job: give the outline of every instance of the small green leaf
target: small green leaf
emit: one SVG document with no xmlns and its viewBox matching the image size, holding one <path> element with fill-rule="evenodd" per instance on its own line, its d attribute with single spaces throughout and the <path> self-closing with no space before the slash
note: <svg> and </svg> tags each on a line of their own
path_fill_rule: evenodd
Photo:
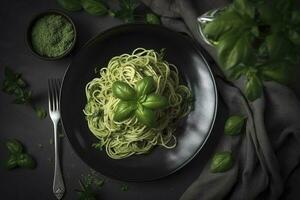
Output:
<svg viewBox="0 0 300 200">
<path fill-rule="evenodd" d="M 121 188 L 121 190 L 126 192 L 127 190 L 128 192 L 128 186 L 126 185 L 122 185 Z"/>
<path fill-rule="evenodd" d="M 136 98 L 136 93 L 134 89 L 130 87 L 127 83 L 120 81 L 115 81 L 112 86 L 113 95 L 118 98 L 126 101 L 131 100 L 135 100 Z"/>
<path fill-rule="evenodd" d="M 23 149 L 23 145 L 17 140 L 15 139 L 11 139 L 6 142 L 6 146 L 11 154 L 18 154 L 22 153 Z"/>
<path fill-rule="evenodd" d="M 149 94 L 151 95 L 148 95 L 146 99 L 142 104 L 144 107 L 151 109 L 165 109 L 168 105 L 168 101 L 166 97 L 158 95 L 153 94 Z"/>
<path fill-rule="evenodd" d="M 30 155 L 26 154 L 23 153 L 23 154 L 18 155 L 17 158 L 17 162 L 18 166 L 31 169 L 35 168 L 36 164 L 32 157 Z"/>
<path fill-rule="evenodd" d="M 42 107 L 35 107 L 35 111 L 38 118 L 41 119 L 45 119 L 47 116 L 47 111 Z"/>
<path fill-rule="evenodd" d="M 81 0 L 82 7 L 83 7 L 86 12 L 92 15 L 101 16 L 107 14 L 108 10 L 108 8 L 99 0 Z"/>
<path fill-rule="evenodd" d="M 160 24 L 160 20 L 159 16 L 156 15 L 152 13 L 147 13 L 146 16 L 146 22 L 149 24 Z"/>
<path fill-rule="evenodd" d="M 5 164 L 6 169 L 10 170 L 11 169 L 16 168 L 18 166 L 17 161 L 17 155 L 12 154 L 8 159 L 9 160 L 6 160 L 4 164 Z"/>
<path fill-rule="evenodd" d="M 224 152 L 217 153 L 213 156 L 212 160 L 212 164 L 211 162 L 210 168 L 211 172 L 215 173 L 219 173 L 228 171 L 233 165 L 233 160 L 231 152 L 226 152 L 226 151 Z"/>
<path fill-rule="evenodd" d="M 247 77 L 247 80 L 245 88 L 245 92 L 247 97 L 250 101 L 254 101 L 255 100 L 261 96 L 263 91 L 263 86 L 261 81 L 257 75 L 256 74 L 252 74 Z"/>
<path fill-rule="evenodd" d="M 137 118 L 139 121 L 141 123 L 149 127 L 150 127 L 150 128 L 155 126 L 155 122 L 156 118 L 155 112 L 150 109 L 148 109 L 143 106 L 138 106 L 138 108 L 135 113 Z"/>
<path fill-rule="evenodd" d="M 125 120 L 133 116 L 134 112 L 136 109 L 136 102 L 126 101 L 122 101 L 122 100 L 117 104 L 116 109 L 114 115 L 114 121 L 120 122 Z"/>
<path fill-rule="evenodd" d="M 228 118 L 225 124 L 224 133 L 227 135 L 234 136 L 240 134 L 242 128 L 244 127 L 245 121 L 246 118 L 243 116 L 232 116 Z"/>
<path fill-rule="evenodd" d="M 81 3 L 80 0 L 57 0 L 58 4 L 66 10 L 69 11 L 78 11 L 82 9 Z"/>
<path fill-rule="evenodd" d="M 154 90 L 155 92 L 156 84 L 153 78 L 149 76 L 147 77 L 146 77 L 138 81 L 136 85 L 137 96 L 140 97 L 144 95 L 147 95 L 153 92 Z"/>
</svg>

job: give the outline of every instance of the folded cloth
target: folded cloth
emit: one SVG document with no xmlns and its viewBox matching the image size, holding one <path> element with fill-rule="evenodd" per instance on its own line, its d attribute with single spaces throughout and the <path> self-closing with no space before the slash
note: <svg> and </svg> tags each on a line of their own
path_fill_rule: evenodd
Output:
<svg viewBox="0 0 300 200">
<path fill-rule="evenodd" d="M 300 171 L 300 102 L 291 90 L 285 86 L 272 82 L 268 82 L 264 83 L 264 93 L 263 97 L 251 103 L 245 97 L 242 91 L 243 86 L 242 81 L 230 82 L 220 74 L 217 66 L 211 63 L 215 76 L 220 97 L 224 102 L 228 109 L 230 115 L 237 114 L 242 114 L 247 116 L 246 132 L 238 136 L 232 137 L 223 135 L 218 144 L 215 148 L 215 152 L 226 151 L 232 151 L 234 158 L 234 165 L 229 171 L 222 173 L 211 173 L 209 169 L 210 163 L 208 162 L 205 167 L 200 173 L 200 175 L 181 197 L 180 200 L 204 200 L 235 199 L 239 200 L 266 199 L 275 200 L 280 198 L 287 199 L 295 199 L 295 194 L 299 194 L 299 186 L 300 182 L 299 177 L 297 180 L 298 184 L 293 183 L 293 179 Z M 142 1 L 161 17 L 163 25 L 180 32 L 185 32 L 193 37 L 209 52 L 212 57 L 216 59 L 215 49 L 207 45 L 201 39 L 198 31 L 197 16 L 198 16 L 214 8 L 222 7 L 228 3 L 224 0 L 203 0 L 199 1 L 187 0 L 144 0 Z"/>
</svg>

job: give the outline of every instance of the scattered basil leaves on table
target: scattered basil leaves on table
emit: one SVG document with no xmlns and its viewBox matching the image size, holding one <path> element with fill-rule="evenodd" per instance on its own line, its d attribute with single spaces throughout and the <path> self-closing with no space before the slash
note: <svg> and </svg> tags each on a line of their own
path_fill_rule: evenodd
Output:
<svg viewBox="0 0 300 200">
<path fill-rule="evenodd" d="M 139 122 L 149 127 L 155 127 L 156 123 L 156 111 L 162 109 L 168 108 L 168 100 L 163 96 L 155 94 L 154 92 L 156 88 L 156 83 L 152 77 L 148 76 L 138 81 L 135 89 L 125 82 L 121 81 L 115 81 L 112 86 L 112 92 L 115 97 L 120 99 L 114 111 L 114 121 L 120 122 L 134 116 L 138 119 Z"/>
<path fill-rule="evenodd" d="M 210 171 L 214 173 L 219 173 L 228 171 L 232 166 L 233 164 L 233 160 L 232 153 L 227 151 L 223 151 L 225 152 L 220 152 L 215 154 L 212 159 L 212 161 L 210 167 Z"/>
<path fill-rule="evenodd" d="M 32 157 L 32 156 L 24 152 L 24 150 L 23 146 L 18 140 L 14 139 L 9 139 L 5 144 L 9 152 L 9 157 L 5 162 L 5 167 L 9 170 L 13 169 L 17 167 L 32 169 L 35 168 L 36 164 L 35 160 Z"/>
<path fill-rule="evenodd" d="M 28 85 L 26 81 L 22 78 L 22 74 L 14 72 L 11 68 L 7 67 L 4 68 L 4 73 L 5 77 L 2 84 L 2 91 L 7 94 L 16 97 L 13 101 L 13 103 L 17 104 L 28 105 L 32 106 L 38 118 L 42 119 L 46 118 L 47 114 L 46 110 L 43 107 L 39 106 L 33 106 L 32 103 L 32 92 L 28 89 Z"/>
<path fill-rule="evenodd" d="M 224 133 L 227 135 L 233 136 L 238 135 L 242 132 L 241 131 L 245 124 L 246 118 L 243 116 L 238 115 L 234 115 L 234 116 L 229 117 L 225 123 Z"/>
<path fill-rule="evenodd" d="M 39 119 L 45 119 L 47 116 L 47 110 L 46 112 L 45 108 L 38 106 L 37 106 L 33 109 L 35 109 L 36 114 Z"/>
<path fill-rule="evenodd" d="M 234 0 L 232 4 L 219 11 L 213 21 L 207 23 L 203 29 L 204 34 L 217 49 L 219 62 L 223 70 L 228 77 L 235 80 L 245 76 L 246 78 L 244 90 L 247 98 L 252 102 L 261 96 L 263 91 L 263 81 L 275 81 L 284 84 L 288 84 L 295 69 L 295 67 L 300 61 L 300 57 L 299 53 L 300 49 L 300 11 L 294 7 L 294 0 L 275 0 L 271 2 L 267 1 L 239 0 Z"/>
<path fill-rule="evenodd" d="M 22 74 L 14 72 L 13 70 L 7 67 L 4 68 L 4 73 L 5 77 L 2 86 L 2 90 L 3 92 L 13 96 L 16 98 L 13 101 L 13 103 L 18 104 L 27 104 L 30 102 L 31 98 L 31 92 L 27 87 L 28 85 L 22 77 Z"/>
<path fill-rule="evenodd" d="M 68 11 L 78 11 L 82 9 L 82 8 L 89 14 L 97 16 L 109 15 L 120 19 L 127 23 L 130 23 L 138 21 L 143 22 L 150 24 L 160 24 L 160 17 L 152 13 L 148 13 L 146 14 L 140 15 L 136 13 L 137 8 L 140 6 L 140 2 L 136 0 L 119 0 L 119 8 L 117 9 L 111 9 L 107 3 L 104 2 L 106 1 L 100 0 L 57 0 L 58 4 L 63 8 Z"/>
</svg>

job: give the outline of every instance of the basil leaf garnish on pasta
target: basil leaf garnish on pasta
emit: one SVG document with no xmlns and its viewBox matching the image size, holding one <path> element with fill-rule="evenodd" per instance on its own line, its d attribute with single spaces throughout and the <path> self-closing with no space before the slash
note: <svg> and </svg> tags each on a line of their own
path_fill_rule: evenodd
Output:
<svg viewBox="0 0 300 200">
<path fill-rule="evenodd" d="M 139 105 L 136 111 L 136 116 L 141 123 L 149 127 L 153 127 L 155 126 L 155 122 L 156 118 L 155 113 L 154 111 L 143 106 Z"/>
<path fill-rule="evenodd" d="M 168 99 L 167 101 L 166 97 L 153 94 L 149 94 L 151 95 L 148 95 L 146 99 L 142 104 L 144 107 L 151 109 L 163 109 L 167 107 L 168 105 Z"/>
<path fill-rule="evenodd" d="M 121 100 L 117 105 L 116 110 L 114 114 L 114 120 L 119 122 L 127 119 L 133 116 L 134 112 L 136 109 L 136 102 L 128 101 L 123 101 Z"/>
<path fill-rule="evenodd" d="M 154 90 L 155 92 L 156 85 L 155 87 L 155 82 L 153 78 L 149 76 L 146 77 L 142 79 L 143 80 L 138 81 L 136 86 L 137 96 L 140 97 L 144 95 L 147 95 L 153 92 Z"/>
<path fill-rule="evenodd" d="M 112 89 L 114 96 L 118 98 L 126 101 L 130 100 L 134 100 L 136 97 L 136 93 L 134 89 L 130 87 L 127 83 L 121 81 L 117 81 L 113 83 L 112 88 Z"/>
</svg>

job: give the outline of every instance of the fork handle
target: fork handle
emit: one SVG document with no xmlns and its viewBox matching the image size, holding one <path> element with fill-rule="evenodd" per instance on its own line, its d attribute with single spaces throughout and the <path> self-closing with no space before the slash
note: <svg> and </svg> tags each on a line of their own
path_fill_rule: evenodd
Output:
<svg viewBox="0 0 300 200">
<path fill-rule="evenodd" d="M 65 191 L 65 188 L 64 183 L 60 166 L 60 162 L 58 144 L 58 135 L 57 130 L 58 126 L 58 122 L 54 123 L 54 140 L 55 158 L 55 167 L 54 172 L 53 189 L 53 193 L 55 194 L 56 198 L 60 200 L 63 196 Z"/>
</svg>

